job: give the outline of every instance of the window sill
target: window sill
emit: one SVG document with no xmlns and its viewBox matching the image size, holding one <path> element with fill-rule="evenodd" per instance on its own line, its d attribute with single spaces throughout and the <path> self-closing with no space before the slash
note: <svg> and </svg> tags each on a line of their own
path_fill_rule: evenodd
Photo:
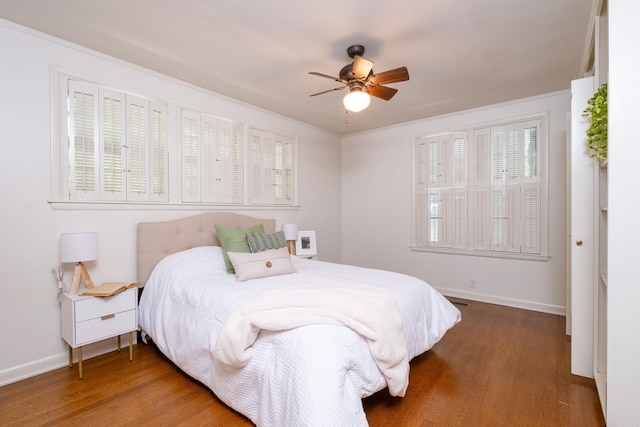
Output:
<svg viewBox="0 0 640 427">
<path fill-rule="evenodd" d="M 72 201 L 50 200 L 48 202 L 53 210 L 143 210 L 147 211 L 158 210 L 179 210 L 218 211 L 269 210 L 296 210 L 301 207 L 298 205 L 259 205 L 237 204 L 222 204 L 188 203 L 156 202 L 128 202 L 106 201 Z"/>
<path fill-rule="evenodd" d="M 421 252 L 427 252 L 444 254 L 457 255 L 473 256 L 508 259 L 515 259 L 531 261 L 539 261 L 546 262 L 551 258 L 550 255 L 540 254 L 526 254 L 518 253 L 498 252 L 474 250 L 443 248 L 410 246 L 410 251 Z"/>
</svg>

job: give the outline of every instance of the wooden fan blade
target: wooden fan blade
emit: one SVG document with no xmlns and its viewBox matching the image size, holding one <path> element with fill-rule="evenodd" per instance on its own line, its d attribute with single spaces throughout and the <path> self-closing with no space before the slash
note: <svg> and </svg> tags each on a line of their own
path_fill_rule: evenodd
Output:
<svg viewBox="0 0 640 427">
<path fill-rule="evenodd" d="M 353 64 L 353 73 L 357 79 L 366 79 L 371 71 L 373 66 L 373 62 L 366 59 L 360 56 L 356 55 L 355 54 Z"/>
<path fill-rule="evenodd" d="M 347 86 L 341 86 L 343 87 L 339 87 L 332 89 L 328 90 L 313 94 L 309 95 L 311 96 L 315 96 L 331 92 L 344 89 Z"/>
<path fill-rule="evenodd" d="M 339 82 L 343 82 L 342 80 L 336 77 L 317 72 L 309 72 L 309 74 L 317 76 L 326 78 Z"/>
<path fill-rule="evenodd" d="M 369 81 L 372 83 L 379 85 L 405 81 L 409 80 L 409 75 L 408 71 L 406 67 L 400 67 L 395 69 L 375 74 Z"/>
<path fill-rule="evenodd" d="M 376 85 L 378 86 L 371 86 L 367 87 L 367 92 L 371 95 L 376 97 L 387 101 L 393 97 L 397 93 L 398 89 L 391 88 L 384 86 Z"/>
</svg>

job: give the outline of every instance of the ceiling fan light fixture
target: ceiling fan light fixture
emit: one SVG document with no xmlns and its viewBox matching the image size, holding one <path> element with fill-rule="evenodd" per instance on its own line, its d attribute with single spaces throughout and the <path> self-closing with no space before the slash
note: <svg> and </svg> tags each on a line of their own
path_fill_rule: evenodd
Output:
<svg viewBox="0 0 640 427">
<path fill-rule="evenodd" d="M 365 109 L 369 106 L 370 102 L 370 97 L 368 93 L 362 88 L 358 87 L 353 87 L 350 91 L 344 98 L 343 101 L 344 107 L 349 111 L 353 112 L 357 112 L 361 111 Z"/>
</svg>

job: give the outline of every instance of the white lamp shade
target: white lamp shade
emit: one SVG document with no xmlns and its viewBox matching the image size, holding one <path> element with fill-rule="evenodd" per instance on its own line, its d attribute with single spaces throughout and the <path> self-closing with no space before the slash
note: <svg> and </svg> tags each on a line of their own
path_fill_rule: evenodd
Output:
<svg viewBox="0 0 640 427">
<path fill-rule="evenodd" d="M 61 234 L 60 239 L 60 261 L 63 263 L 73 263 L 96 260 L 98 257 L 98 233 L 94 232 L 85 232 L 83 233 L 69 233 Z"/>
<path fill-rule="evenodd" d="M 361 90 L 356 90 L 354 89 L 344 97 L 343 102 L 346 109 L 353 112 L 358 112 L 363 110 L 369 106 L 370 102 L 370 98 L 369 94 Z"/>
<path fill-rule="evenodd" d="M 283 233 L 284 231 L 285 239 L 289 241 L 293 240 L 297 240 L 298 236 L 298 226 L 295 224 L 284 224 L 283 223 L 282 228 Z"/>
</svg>

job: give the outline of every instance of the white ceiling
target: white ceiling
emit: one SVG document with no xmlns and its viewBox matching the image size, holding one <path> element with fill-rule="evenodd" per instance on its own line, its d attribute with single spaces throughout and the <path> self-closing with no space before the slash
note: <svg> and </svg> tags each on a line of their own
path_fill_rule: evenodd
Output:
<svg viewBox="0 0 640 427">
<path fill-rule="evenodd" d="M 572 79 L 581 77 L 587 66 L 588 32 L 594 0 L 331 0 L 315 1 L 293 0 L 0 0 L 0 17 L 289 117 L 341 134 L 356 132 L 519 98 L 568 89 Z M 352 44 L 365 45 L 364 57 L 374 62 L 374 73 L 407 65 L 411 80 L 388 85 L 399 90 L 393 99 L 386 101 L 374 98 L 369 108 L 359 113 L 350 113 L 347 125 L 342 100 L 347 91 L 338 91 L 314 97 L 308 95 L 339 86 L 336 82 L 307 74 L 310 70 L 337 76 L 340 69 L 351 61 L 345 50 Z"/>
</svg>

